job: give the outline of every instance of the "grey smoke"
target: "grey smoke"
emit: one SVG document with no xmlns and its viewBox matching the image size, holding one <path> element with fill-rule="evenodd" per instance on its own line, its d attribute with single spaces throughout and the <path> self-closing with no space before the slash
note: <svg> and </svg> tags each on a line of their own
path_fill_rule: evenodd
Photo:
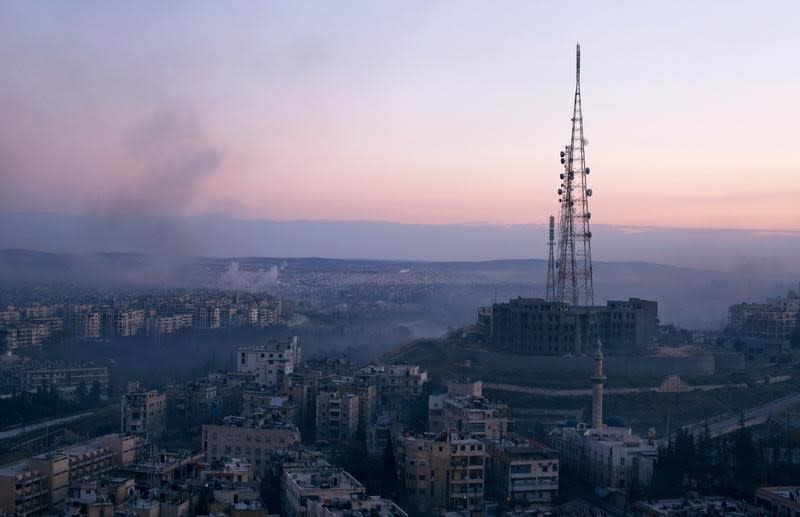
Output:
<svg viewBox="0 0 800 517">
<path fill-rule="evenodd" d="M 234 261 L 229 264 L 226 271 L 221 274 L 218 283 L 218 287 L 225 290 L 233 290 L 251 292 L 255 293 L 262 292 L 266 292 L 278 282 L 279 268 L 273 265 L 267 270 L 260 268 L 256 271 L 250 271 L 242 270 L 238 262 Z"/>
</svg>

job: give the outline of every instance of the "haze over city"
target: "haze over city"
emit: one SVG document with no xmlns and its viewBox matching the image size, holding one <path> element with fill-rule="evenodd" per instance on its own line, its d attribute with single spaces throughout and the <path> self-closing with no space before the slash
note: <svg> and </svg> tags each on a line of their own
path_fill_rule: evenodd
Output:
<svg viewBox="0 0 800 517">
<path fill-rule="evenodd" d="M 797 93 L 800 4 L 787 2 L 385 1 L 123 1 L 10 0 L 0 7 L 0 296 L 0 517 L 783 517 L 800 515 L 800 206 Z"/>
</svg>

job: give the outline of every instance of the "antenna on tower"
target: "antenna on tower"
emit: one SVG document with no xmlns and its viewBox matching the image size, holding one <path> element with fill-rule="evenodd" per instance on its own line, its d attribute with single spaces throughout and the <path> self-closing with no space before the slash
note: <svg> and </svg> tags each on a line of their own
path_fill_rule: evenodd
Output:
<svg viewBox="0 0 800 517">
<path fill-rule="evenodd" d="M 575 89 L 570 143 L 560 153 L 560 160 L 565 170 L 560 175 L 561 182 L 558 191 L 560 207 L 558 255 L 555 294 L 555 300 L 574 305 L 583 305 L 590 306 L 594 304 L 591 253 L 591 234 L 589 222 L 591 216 L 588 205 L 588 199 L 592 194 L 592 190 L 587 187 L 587 179 L 590 169 L 586 167 L 585 152 L 586 141 L 584 137 L 580 83 L 580 45 L 576 47 L 576 85 Z"/>
<path fill-rule="evenodd" d="M 556 301 L 556 285 L 554 248 L 555 246 L 555 219 L 553 215 L 550 215 L 549 220 L 548 258 L 547 270 L 546 299 L 548 302 L 552 302 Z"/>
</svg>

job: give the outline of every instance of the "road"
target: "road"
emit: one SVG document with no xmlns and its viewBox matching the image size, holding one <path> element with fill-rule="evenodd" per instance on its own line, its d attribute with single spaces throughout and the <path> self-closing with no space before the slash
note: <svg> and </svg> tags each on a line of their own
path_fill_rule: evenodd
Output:
<svg viewBox="0 0 800 517">
<path fill-rule="evenodd" d="M 8 430 L 0 432 L 0 441 L 15 437 L 30 432 L 56 426 L 87 417 L 93 415 L 96 411 L 90 411 L 82 413 L 59 418 L 33 424 L 25 425 Z"/>
<path fill-rule="evenodd" d="M 591 396 L 592 392 L 590 388 L 582 389 L 563 389 L 545 388 L 499 383 L 491 383 L 485 382 L 482 386 L 486 389 L 502 391 L 522 393 L 542 396 L 565 397 L 582 397 Z M 604 388 L 604 395 L 621 395 L 652 392 L 659 392 L 661 387 L 630 387 L 628 388 Z M 747 384 L 715 384 L 713 385 L 692 385 L 688 387 L 688 391 L 708 391 L 720 389 L 725 389 L 746 388 Z"/>
<path fill-rule="evenodd" d="M 742 422 L 745 428 L 763 424 L 772 416 L 780 414 L 795 405 L 800 404 L 800 391 L 785 396 L 747 410 L 739 415 L 721 415 L 684 428 L 696 437 L 700 436 L 704 431 L 707 424 L 711 437 L 716 437 L 731 433 L 739 428 Z"/>
</svg>

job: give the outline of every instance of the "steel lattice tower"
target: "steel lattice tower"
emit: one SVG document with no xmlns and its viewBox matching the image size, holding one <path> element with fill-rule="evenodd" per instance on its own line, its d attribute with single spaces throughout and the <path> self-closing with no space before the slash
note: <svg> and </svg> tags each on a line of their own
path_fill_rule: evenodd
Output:
<svg viewBox="0 0 800 517">
<path fill-rule="evenodd" d="M 555 264 L 554 250 L 555 246 L 555 218 L 551 215 L 549 218 L 549 229 L 548 252 L 547 274 L 546 295 L 546 300 L 551 302 L 556 301 L 556 287 Z"/>
<path fill-rule="evenodd" d="M 587 188 L 587 176 L 590 171 L 585 162 L 585 143 L 582 113 L 580 82 L 580 46 L 577 44 L 576 63 L 576 81 L 570 142 L 560 154 L 564 170 L 560 176 L 562 185 L 558 188 L 560 208 L 558 256 L 556 283 L 556 300 L 574 305 L 593 305 L 593 284 L 592 277 L 590 215 L 587 199 L 592 195 L 591 189 Z"/>
</svg>

